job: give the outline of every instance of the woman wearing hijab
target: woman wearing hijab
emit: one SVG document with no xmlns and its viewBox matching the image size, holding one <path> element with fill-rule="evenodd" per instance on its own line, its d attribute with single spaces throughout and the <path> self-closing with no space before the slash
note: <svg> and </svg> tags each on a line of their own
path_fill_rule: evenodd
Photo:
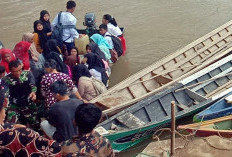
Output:
<svg viewBox="0 0 232 157">
<path fill-rule="evenodd" d="M 88 68 L 91 75 L 97 79 L 103 82 L 107 88 L 108 84 L 109 78 L 106 73 L 105 66 L 102 60 L 97 55 L 92 53 L 89 53 L 84 55 L 83 63 L 87 63 L 88 64 Z"/>
<path fill-rule="evenodd" d="M 30 69 L 34 76 L 37 88 L 40 89 L 39 83 L 40 85 L 41 78 L 44 73 L 44 65 L 45 61 L 43 55 L 39 53 L 36 49 L 35 45 L 33 41 L 34 34 L 30 33 L 24 33 L 22 39 L 22 41 L 26 41 L 30 43 L 31 43 L 29 49 L 29 57 L 30 65 Z M 37 97 L 40 97 L 40 92 L 41 91 L 37 90 Z"/>
<path fill-rule="evenodd" d="M 92 41 L 92 42 L 89 43 L 86 47 L 86 49 L 87 53 L 91 52 L 99 56 L 100 58 L 105 60 L 106 62 L 106 58 L 104 54 L 100 49 L 96 43 Z"/>
<path fill-rule="evenodd" d="M 33 43 L 34 34 L 30 33 L 24 33 L 22 39 L 22 41 L 26 41 L 30 43 L 31 43 L 29 50 L 30 52 L 31 57 L 33 61 L 38 62 L 40 54 L 36 49 L 34 41 Z"/>
<path fill-rule="evenodd" d="M 104 53 L 101 51 L 96 43 L 92 41 L 92 42 L 89 43 L 86 47 L 86 52 L 89 53 L 93 53 L 95 54 L 101 58 L 105 66 L 105 68 L 109 77 L 110 73 L 111 75 L 111 71 L 109 65 L 109 64 L 106 60 Z"/>
<path fill-rule="evenodd" d="M 2 57 L 2 59 L 0 65 L 4 66 L 7 74 L 8 73 L 10 72 L 9 67 L 10 66 L 8 66 L 11 61 L 15 60 L 15 57 L 10 49 L 5 48 L 1 48 L 3 49 L 0 49 L 0 53 Z"/>
<path fill-rule="evenodd" d="M 55 39 L 51 39 L 47 41 L 45 50 L 43 54 L 45 58 L 45 60 L 49 60 L 52 59 L 56 61 L 58 65 L 57 71 L 58 70 L 60 72 L 64 73 L 68 75 L 70 75 L 69 70 L 68 72 L 68 68 L 66 64 L 64 64 L 63 59 L 63 58 L 57 45 L 57 41 Z"/>
<path fill-rule="evenodd" d="M 48 11 L 46 10 L 42 10 L 40 13 L 40 21 L 42 21 L 44 29 L 43 29 L 46 34 L 48 38 L 49 39 L 52 33 L 51 30 L 50 15 Z"/>
<path fill-rule="evenodd" d="M 75 95 L 78 99 L 82 100 L 81 96 L 80 96 L 78 91 L 74 84 L 73 83 L 72 79 L 66 74 L 62 73 L 58 71 L 57 70 L 57 63 L 55 60 L 51 59 L 50 59 L 45 62 L 45 71 L 47 72 L 46 74 L 42 76 L 41 85 L 41 92 L 44 97 L 45 97 L 45 105 L 48 110 L 51 106 L 52 105 L 57 101 L 55 98 L 53 93 L 51 92 L 50 87 L 55 81 L 60 80 L 64 81 L 68 86 L 68 90 L 69 94 L 71 94 Z"/>
<path fill-rule="evenodd" d="M 14 53 L 16 58 L 21 60 L 23 64 L 23 69 L 26 70 L 30 70 L 29 52 L 29 50 L 31 43 L 30 43 L 26 41 L 22 41 L 18 43 L 17 43 L 14 48 L 13 50 L 13 54 Z"/>
<path fill-rule="evenodd" d="M 45 48 L 45 45 L 47 41 L 47 36 L 45 32 L 43 30 L 43 25 L 42 21 L 38 20 L 37 19 L 34 23 L 34 42 L 36 46 L 37 51 L 40 53 L 42 53 L 44 48 Z"/>
<path fill-rule="evenodd" d="M 112 50 L 112 47 L 111 47 L 103 36 L 99 34 L 95 34 L 91 36 L 90 39 L 97 44 L 99 48 L 104 54 L 107 62 L 112 63 L 111 58 L 111 54 L 110 50 Z"/>
<path fill-rule="evenodd" d="M 90 73 L 86 65 L 82 64 L 78 64 L 80 65 L 75 65 L 72 69 L 73 73 L 73 77 L 72 78 L 74 82 L 75 80 L 78 88 L 78 91 L 81 97 L 85 100 L 89 101 L 96 97 L 98 95 L 95 89 L 91 80 L 92 75 Z"/>
</svg>

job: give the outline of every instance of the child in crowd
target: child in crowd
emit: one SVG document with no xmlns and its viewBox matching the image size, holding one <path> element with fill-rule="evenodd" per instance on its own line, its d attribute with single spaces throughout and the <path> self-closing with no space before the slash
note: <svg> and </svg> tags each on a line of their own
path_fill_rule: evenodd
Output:
<svg viewBox="0 0 232 157">
<path fill-rule="evenodd" d="M 103 82 L 106 87 L 108 87 L 109 79 L 109 78 L 106 72 L 105 66 L 101 58 L 99 58 L 96 54 L 92 53 L 88 53 L 84 55 L 84 59 L 82 61 L 85 65 L 85 62 L 88 66 L 89 71 L 92 76 L 99 80 Z"/>
<path fill-rule="evenodd" d="M 112 35 L 108 32 L 108 29 L 106 24 L 101 24 L 99 27 L 99 31 L 101 35 L 105 38 L 111 47 L 114 48 L 113 42 L 110 36 Z"/>
<path fill-rule="evenodd" d="M 36 48 L 39 53 L 42 53 L 45 48 L 46 43 L 48 39 L 47 40 L 47 36 L 46 34 L 43 30 L 43 25 L 42 21 L 38 20 L 37 19 L 34 23 L 34 41 Z"/>
<path fill-rule="evenodd" d="M 52 33 L 51 30 L 50 15 L 48 11 L 46 10 L 42 10 L 40 13 L 40 21 L 42 21 L 44 29 L 43 29 L 46 34 L 48 38 L 49 40 Z"/>
<path fill-rule="evenodd" d="M 96 54 L 99 58 L 101 58 L 105 66 L 106 71 L 108 76 L 109 77 L 111 73 L 111 70 L 107 61 L 106 60 L 104 53 L 99 49 L 98 45 L 94 42 L 90 42 L 87 46 L 86 44 L 86 53 L 92 53 Z"/>
<path fill-rule="evenodd" d="M 108 63 L 112 63 L 117 61 L 117 57 L 115 58 L 113 54 L 115 53 L 113 52 L 112 51 L 112 46 L 110 45 L 109 44 L 103 36 L 99 34 L 95 34 L 91 36 L 90 39 L 97 44 L 101 51 L 105 54 L 106 60 Z"/>
<path fill-rule="evenodd" d="M 122 32 L 118 26 L 116 21 L 115 18 L 114 18 L 110 15 L 109 14 L 105 14 L 102 19 L 102 24 L 106 24 L 108 29 L 108 32 L 113 35 L 119 37 L 121 40 L 122 45 L 123 49 L 123 55 L 122 53 L 123 57 L 125 55 L 126 47 L 126 42 Z"/>
</svg>

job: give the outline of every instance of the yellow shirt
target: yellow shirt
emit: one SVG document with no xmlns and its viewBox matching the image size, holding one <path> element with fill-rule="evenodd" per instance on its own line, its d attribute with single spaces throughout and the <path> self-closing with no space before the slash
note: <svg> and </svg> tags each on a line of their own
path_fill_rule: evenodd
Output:
<svg viewBox="0 0 232 157">
<path fill-rule="evenodd" d="M 42 53 L 43 50 L 40 45 L 39 41 L 39 37 L 38 33 L 34 33 L 33 41 L 34 41 L 36 48 L 36 50 L 40 53 Z"/>
</svg>

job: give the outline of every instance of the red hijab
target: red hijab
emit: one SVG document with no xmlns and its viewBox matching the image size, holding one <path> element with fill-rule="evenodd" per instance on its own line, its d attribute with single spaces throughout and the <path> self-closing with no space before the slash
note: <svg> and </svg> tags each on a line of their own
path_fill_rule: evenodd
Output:
<svg viewBox="0 0 232 157">
<path fill-rule="evenodd" d="M 29 54 L 29 50 L 31 43 L 30 43 L 26 41 L 22 41 L 17 44 L 16 45 L 13 51 L 13 52 L 18 59 L 22 60 L 22 61 L 24 65 L 24 70 L 28 70 L 30 69 Z"/>
<path fill-rule="evenodd" d="M 3 49 L 0 49 L 0 53 L 2 57 L 2 61 L 1 61 L 0 65 L 4 66 L 7 73 L 9 73 L 10 72 L 8 64 L 9 64 L 5 59 L 5 55 L 8 54 L 10 54 L 11 58 L 10 61 L 16 60 L 15 59 L 15 57 L 10 49 L 5 48 L 1 48 Z"/>
</svg>

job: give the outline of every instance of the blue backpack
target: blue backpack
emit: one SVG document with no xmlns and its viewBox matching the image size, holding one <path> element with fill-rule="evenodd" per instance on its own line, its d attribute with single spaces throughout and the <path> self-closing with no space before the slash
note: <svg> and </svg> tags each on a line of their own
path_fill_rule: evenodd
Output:
<svg viewBox="0 0 232 157">
<path fill-rule="evenodd" d="M 70 38 L 71 38 L 71 36 L 64 40 L 63 39 L 63 29 L 70 29 L 75 28 L 75 25 L 62 25 L 61 21 L 60 20 L 62 12 L 61 10 L 58 15 L 58 24 L 57 22 L 56 26 L 54 26 L 51 37 L 52 39 L 56 39 L 57 41 L 58 46 L 62 46 L 63 45 L 63 41 L 64 42 Z"/>
</svg>

